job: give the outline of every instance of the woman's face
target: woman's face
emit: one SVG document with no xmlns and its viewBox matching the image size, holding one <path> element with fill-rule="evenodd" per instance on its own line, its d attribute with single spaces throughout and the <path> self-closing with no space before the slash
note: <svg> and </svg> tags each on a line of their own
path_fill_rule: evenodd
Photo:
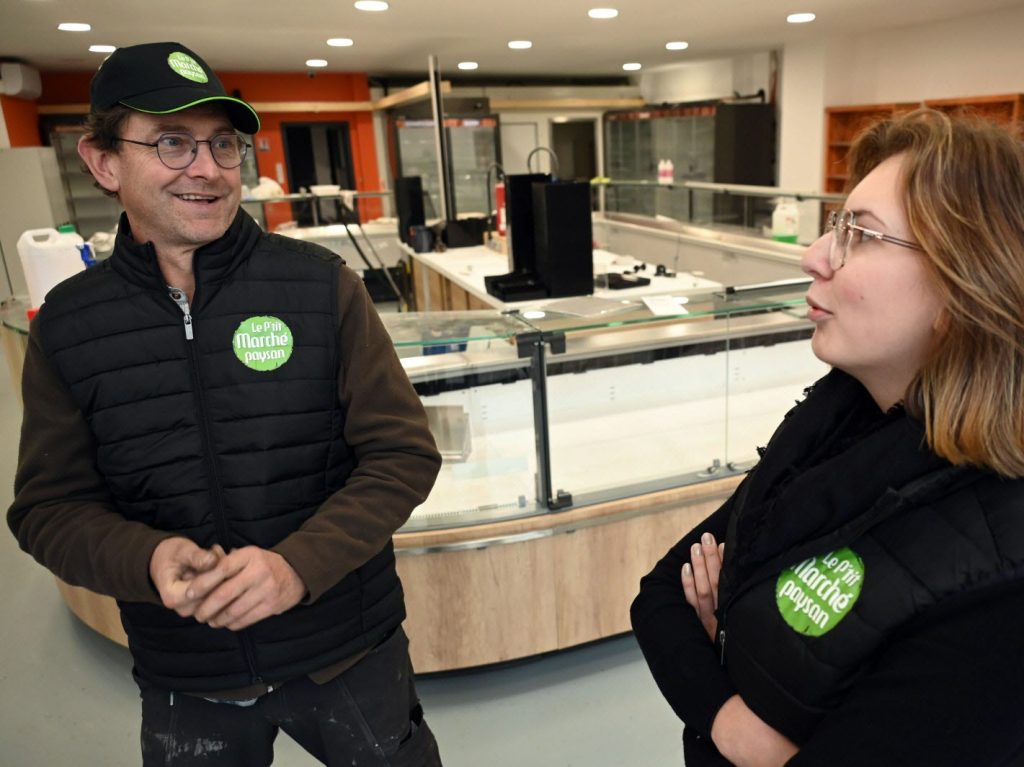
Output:
<svg viewBox="0 0 1024 767">
<path fill-rule="evenodd" d="M 926 272 L 925 253 L 893 243 L 862 237 L 855 232 L 847 253 L 845 265 L 833 271 L 828 259 L 834 233 L 825 234 L 809 247 L 802 259 L 802 269 L 814 278 L 807 295 L 808 317 L 816 325 L 811 347 L 818 358 L 856 377 L 868 390 L 882 409 L 887 409 L 902 399 L 907 386 L 921 367 L 937 336 L 942 305 L 939 294 Z M 903 156 L 895 156 L 884 161 L 862 180 L 847 198 L 846 209 L 856 213 L 856 224 L 906 241 L 914 241 L 901 200 Z"/>
</svg>

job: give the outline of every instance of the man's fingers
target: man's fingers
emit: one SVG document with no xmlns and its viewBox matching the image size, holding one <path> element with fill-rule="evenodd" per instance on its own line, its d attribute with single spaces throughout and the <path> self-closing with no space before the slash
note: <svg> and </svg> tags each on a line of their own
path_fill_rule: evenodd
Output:
<svg viewBox="0 0 1024 767">
<path fill-rule="evenodd" d="M 229 630 L 236 631 L 246 627 L 270 615 L 270 611 L 265 600 L 261 596 L 258 588 L 250 588 L 242 593 L 208 621 L 208 625 L 215 628 L 225 628 Z"/>
<path fill-rule="evenodd" d="M 201 549 L 197 549 L 191 553 L 188 559 L 189 566 L 194 572 L 201 573 L 207 571 L 214 567 L 219 561 L 221 556 L 211 550 Z"/>
<path fill-rule="evenodd" d="M 215 619 L 227 608 L 243 595 L 248 589 L 248 585 L 239 579 L 235 578 L 224 581 L 199 601 L 198 606 L 194 613 L 195 619 L 202 623 L 208 623 Z"/>
<path fill-rule="evenodd" d="M 217 588 L 223 583 L 231 579 L 245 567 L 245 561 L 239 557 L 226 556 L 220 558 L 213 567 L 195 577 L 191 582 L 187 598 L 203 601 Z"/>
</svg>

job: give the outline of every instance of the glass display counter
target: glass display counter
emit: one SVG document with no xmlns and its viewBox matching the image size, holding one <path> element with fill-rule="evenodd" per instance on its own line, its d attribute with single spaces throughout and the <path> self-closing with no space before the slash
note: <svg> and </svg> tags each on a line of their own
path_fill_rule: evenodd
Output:
<svg viewBox="0 0 1024 767">
<path fill-rule="evenodd" d="M 657 314 L 642 300 L 604 301 L 591 298 L 574 299 L 576 307 L 589 306 L 594 315 L 580 316 L 554 310 L 500 313 L 488 311 L 382 315 L 406 369 L 422 398 L 445 461 L 435 490 L 402 530 L 418 530 L 472 525 L 597 504 L 734 475 L 748 468 L 793 399 L 825 370 L 810 352 L 803 292 L 765 290 L 736 293 L 715 292 L 683 299 Z"/>
<path fill-rule="evenodd" d="M 727 498 L 789 407 L 826 368 L 811 355 L 803 292 L 767 290 L 689 296 L 672 307 L 634 300 L 590 305 L 587 315 L 554 309 L 504 313 L 487 311 L 381 315 L 405 369 L 423 402 L 444 462 L 432 493 L 395 537 L 399 573 L 405 587 L 412 657 L 419 673 L 473 667 L 562 649 L 629 630 L 628 608 L 640 578 L 670 546 Z M 123 643 L 113 600 L 60 584 L 64 599 L 84 622 Z M 4 311 L 4 335 L 24 337 L 27 326 L 14 306 Z"/>
</svg>

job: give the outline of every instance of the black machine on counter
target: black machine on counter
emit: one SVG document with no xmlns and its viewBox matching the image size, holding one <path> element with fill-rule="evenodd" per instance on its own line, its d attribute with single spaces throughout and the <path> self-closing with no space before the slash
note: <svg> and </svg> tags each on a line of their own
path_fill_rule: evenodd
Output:
<svg viewBox="0 0 1024 767">
<path fill-rule="evenodd" d="M 593 250 L 590 183 L 557 181 L 547 174 L 518 174 L 506 176 L 506 205 L 509 234 L 510 273 L 485 277 L 485 283 L 488 293 L 505 302 L 585 295 L 593 293 Z"/>
</svg>

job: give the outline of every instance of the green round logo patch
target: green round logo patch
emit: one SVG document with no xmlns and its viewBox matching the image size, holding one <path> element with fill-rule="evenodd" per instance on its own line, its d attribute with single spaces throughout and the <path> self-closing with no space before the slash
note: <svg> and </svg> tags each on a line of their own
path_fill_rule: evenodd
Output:
<svg viewBox="0 0 1024 767">
<path fill-rule="evenodd" d="M 246 319 L 238 327 L 233 336 L 233 349 L 238 359 L 249 368 L 258 371 L 269 371 L 277 369 L 287 362 L 293 352 L 293 336 L 288 326 L 278 318 L 271 316 L 258 316 Z"/>
<path fill-rule="evenodd" d="M 812 557 L 782 572 L 777 582 L 776 598 L 779 611 L 786 623 L 796 631 L 807 636 L 818 637 L 833 629 L 850 611 L 860 595 L 865 573 L 863 562 L 855 552 L 847 547 L 818 557 Z"/>
<path fill-rule="evenodd" d="M 181 76 L 189 80 L 199 83 L 207 83 L 209 78 L 207 74 L 194 58 L 182 52 L 178 51 L 170 54 L 168 57 L 168 63 L 171 69 Z"/>
</svg>

